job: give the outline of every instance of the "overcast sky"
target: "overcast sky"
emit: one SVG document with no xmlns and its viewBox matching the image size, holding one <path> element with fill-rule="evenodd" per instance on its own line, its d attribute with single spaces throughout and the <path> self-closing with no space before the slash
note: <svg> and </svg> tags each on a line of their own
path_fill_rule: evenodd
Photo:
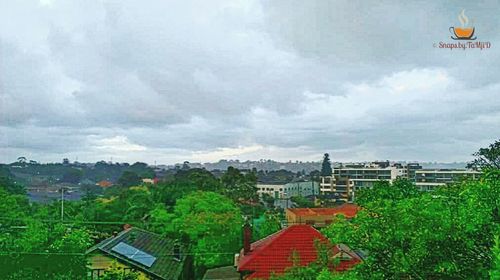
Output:
<svg viewBox="0 0 500 280">
<path fill-rule="evenodd" d="M 0 0 L 0 162 L 13 162 L 19 155 L 38 161 L 59 161 L 66 156 L 71 160 L 88 161 L 107 160 L 167 163 L 229 159 L 320 160 L 324 152 L 329 152 L 334 161 L 360 161 L 381 159 L 453 162 L 470 160 L 470 154 L 500 137 L 500 5 L 498 1 L 358 1 L 250 1 L 183 1 Z M 490 49 L 451 50 L 438 48 L 439 43 L 457 43 L 450 38 L 449 26 L 460 26 L 458 15 L 463 10 L 476 31 L 477 41 L 492 43 Z"/>
</svg>

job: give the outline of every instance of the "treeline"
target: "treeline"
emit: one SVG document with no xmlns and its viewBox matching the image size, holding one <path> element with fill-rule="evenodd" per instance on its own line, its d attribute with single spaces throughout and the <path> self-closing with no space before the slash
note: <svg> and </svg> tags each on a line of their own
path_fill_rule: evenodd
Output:
<svg viewBox="0 0 500 280">
<path fill-rule="evenodd" d="M 155 173 L 153 168 L 142 162 L 137 162 L 133 164 L 123 163 L 109 163 L 104 161 L 100 161 L 94 164 L 69 163 L 52 163 L 42 164 L 32 161 L 26 161 L 22 160 L 3 166 L 20 181 L 29 186 L 33 182 L 33 178 L 38 178 L 42 181 L 46 181 L 51 183 L 58 182 L 63 182 L 76 184 L 87 181 L 94 183 L 103 180 L 108 180 L 112 182 L 117 182 L 124 172 L 132 172 L 141 178 L 155 178 Z"/>
</svg>

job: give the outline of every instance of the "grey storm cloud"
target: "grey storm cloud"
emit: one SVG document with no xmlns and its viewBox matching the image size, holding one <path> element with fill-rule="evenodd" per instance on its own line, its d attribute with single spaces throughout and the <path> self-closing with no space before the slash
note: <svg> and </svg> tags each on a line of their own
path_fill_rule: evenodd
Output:
<svg viewBox="0 0 500 280">
<path fill-rule="evenodd" d="M 472 152 L 496 139 L 500 130 L 499 74 L 500 44 L 498 29 L 500 5 L 495 1 L 422 1 L 411 3 L 384 1 L 369 4 L 365 1 L 70 1 L 55 0 L 10 1 L 0 1 L 0 162 L 11 161 L 21 155 L 48 161 L 68 157 L 91 161 L 105 159 L 155 161 L 169 163 L 185 160 L 202 161 L 223 158 L 257 159 L 261 158 L 318 160 L 325 151 L 331 152 L 334 159 L 349 160 L 396 159 L 401 160 L 467 160 Z M 456 16 L 464 8 L 476 28 L 478 40 L 491 42 L 492 48 L 485 50 L 446 50 L 432 46 L 442 41 L 450 42 L 448 27 L 460 24 Z"/>
</svg>

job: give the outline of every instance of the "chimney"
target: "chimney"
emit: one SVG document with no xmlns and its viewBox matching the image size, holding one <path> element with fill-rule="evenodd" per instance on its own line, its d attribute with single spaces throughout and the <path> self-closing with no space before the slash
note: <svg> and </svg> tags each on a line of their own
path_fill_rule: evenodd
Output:
<svg viewBox="0 0 500 280">
<path fill-rule="evenodd" d="M 251 249 L 252 229 L 249 223 L 245 223 L 245 224 L 243 227 L 243 253 L 244 255 L 248 254 L 251 250 Z"/>
</svg>

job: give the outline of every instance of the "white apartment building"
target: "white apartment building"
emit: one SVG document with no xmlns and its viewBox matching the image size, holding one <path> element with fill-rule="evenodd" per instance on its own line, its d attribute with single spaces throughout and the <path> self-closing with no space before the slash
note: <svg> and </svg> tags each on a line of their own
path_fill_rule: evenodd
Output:
<svg viewBox="0 0 500 280">
<path fill-rule="evenodd" d="M 320 190 L 318 182 L 307 181 L 303 182 L 293 182 L 285 184 L 273 184 L 257 183 L 257 192 L 260 197 L 265 193 L 269 194 L 276 199 L 285 199 L 289 198 L 293 196 L 307 196 L 320 194 L 319 193 Z"/>
<path fill-rule="evenodd" d="M 425 191 L 429 191 L 433 190 L 437 187 L 445 185 L 451 183 L 459 181 L 462 179 L 467 178 L 477 179 L 481 176 L 481 172 L 472 170 L 460 169 L 423 169 L 415 171 L 415 179 L 416 185 L 420 190 Z"/>
<path fill-rule="evenodd" d="M 341 165 L 333 168 L 333 172 L 332 176 L 321 177 L 320 186 L 320 190 L 322 194 L 331 196 L 339 200 L 348 201 L 353 201 L 356 190 L 368 187 L 372 187 L 374 183 L 381 180 L 385 180 L 391 182 L 397 178 L 408 178 L 409 174 L 413 174 L 415 169 L 422 168 L 419 166 L 414 164 L 410 164 L 406 166 L 399 164 L 390 165 L 389 162 L 373 162 L 375 163 L 361 164 L 353 164 Z"/>
<path fill-rule="evenodd" d="M 390 165 L 389 162 L 376 162 L 367 164 L 350 164 L 334 167 L 332 176 L 327 176 L 321 177 L 320 187 L 321 194 L 327 195 L 335 199 L 347 201 L 353 201 L 357 190 L 368 187 L 372 187 L 375 182 L 382 180 L 391 182 L 398 178 L 406 178 L 414 182 L 419 189 L 423 191 L 429 191 L 441 186 L 458 181 L 462 178 L 469 178 L 478 179 L 481 173 L 477 171 L 462 169 L 423 169 L 418 163 L 410 163 L 405 165 L 399 164 Z"/>
</svg>

